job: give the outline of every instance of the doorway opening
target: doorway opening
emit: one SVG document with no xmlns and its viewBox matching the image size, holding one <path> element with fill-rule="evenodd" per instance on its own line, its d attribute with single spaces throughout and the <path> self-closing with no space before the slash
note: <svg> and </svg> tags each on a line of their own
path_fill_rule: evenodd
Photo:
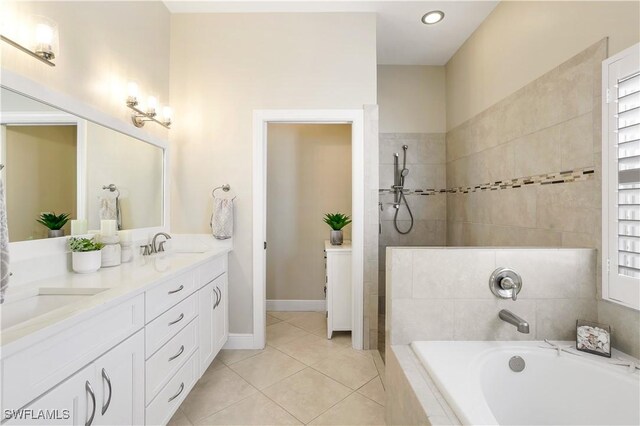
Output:
<svg viewBox="0 0 640 426">
<path fill-rule="evenodd" d="M 356 349 L 363 348 L 364 182 L 364 159 L 363 110 L 263 110 L 254 112 L 254 191 L 253 264 L 254 300 L 254 348 L 265 347 L 268 323 L 291 322 L 292 312 L 307 312 L 311 314 L 298 316 L 298 325 L 290 324 L 309 334 L 324 335 L 326 331 L 323 318 L 326 307 L 324 297 L 324 242 L 329 239 L 330 228 L 321 221 L 324 214 L 339 212 L 350 215 L 353 221 L 346 231 L 346 238 L 351 240 L 352 258 L 349 272 L 351 288 L 351 346 Z M 267 315 L 267 311 L 280 313 Z"/>
</svg>

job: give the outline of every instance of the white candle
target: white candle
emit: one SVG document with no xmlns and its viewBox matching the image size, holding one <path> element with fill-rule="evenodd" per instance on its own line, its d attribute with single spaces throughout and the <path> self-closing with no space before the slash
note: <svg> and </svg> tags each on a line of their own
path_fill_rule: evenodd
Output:
<svg viewBox="0 0 640 426">
<path fill-rule="evenodd" d="M 117 231 L 117 225 L 116 220 L 101 220 L 101 226 L 100 231 L 101 235 L 106 236 L 115 236 Z"/>
<path fill-rule="evenodd" d="M 88 227 L 87 220 L 79 219 L 75 220 L 71 220 L 71 235 L 83 235 L 87 234 L 87 229 Z"/>
<path fill-rule="evenodd" d="M 122 230 L 117 232 L 121 243 L 128 243 L 132 242 L 132 232 L 129 230 Z"/>
</svg>

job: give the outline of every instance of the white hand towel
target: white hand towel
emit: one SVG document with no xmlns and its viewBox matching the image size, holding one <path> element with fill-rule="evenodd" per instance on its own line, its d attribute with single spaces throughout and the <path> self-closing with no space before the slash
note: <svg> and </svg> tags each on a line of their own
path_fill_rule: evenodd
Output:
<svg viewBox="0 0 640 426">
<path fill-rule="evenodd" d="M 7 220 L 6 204 L 4 186 L 2 179 L 0 179 L 0 303 L 4 303 L 4 296 L 9 284 L 10 274 L 9 267 L 10 263 L 9 252 L 9 240 Z"/>
<path fill-rule="evenodd" d="M 233 229 L 233 199 L 226 199 L 214 198 L 213 212 L 211 218 L 211 227 L 213 236 L 217 239 L 227 239 L 232 237 Z"/>
<path fill-rule="evenodd" d="M 99 212 L 101 220 L 117 220 L 117 198 L 109 195 L 104 195 L 99 198 Z"/>
</svg>

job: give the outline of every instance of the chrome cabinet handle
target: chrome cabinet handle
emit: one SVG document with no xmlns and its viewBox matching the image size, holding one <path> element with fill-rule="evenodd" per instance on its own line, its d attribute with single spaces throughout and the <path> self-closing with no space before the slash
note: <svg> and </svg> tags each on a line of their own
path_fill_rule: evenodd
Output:
<svg viewBox="0 0 640 426">
<path fill-rule="evenodd" d="M 216 300 L 213 305 L 213 308 L 211 309 L 215 310 L 218 305 L 219 297 L 217 290 L 214 287 L 213 292 L 215 294 Z"/>
<path fill-rule="evenodd" d="M 107 373 L 105 369 L 103 367 L 102 371 L 102 375 L 103 381 L 106 381 L 108 387 L 109 393 L 108 400 L 107 398 L 106 404 L 103 404 L 101 412 L 103 416 L 109 408 L 112 397 L 112 387 L 111 380 Z"/>
<path fill-rule="evenodd" d="M 92 402 L 92 411 L 91 415 L 87 421 L 85 422 L 85 426 L 90 426 L 93 422 L 95 416 L 96 408 L 96 399 L 95 394 L 89 381 L 86 381 L 85 388 L 86 390 L 89 394 L 91 398 Z"/>
<path fill-rule="evenodd" d="M 181 383 L 179 391 L 173 396 L 168 399 L 168 402 L 170 402 L 172 401 L 180 395 L 184 389 L 184 383 Z"/>
<path fill-rule="evenodd" d="M 168 294 L 173 294 L 178 292 L 184 289 L 184 286 L 182 285 L 180 285 L 177 289 L 169 291 L 168 290 Z"/>
<path fill-rule="evenodd" d="M 184 314 L 182 312 L 179 317 L 175 320 L 168 323 L 169 326 L 173 325 L 179 322 L 184 318 Z"/>
<path fill-rule="evenodd" d="M 168 361 L 171 361 L 179 357 L 184 351 L 184 345 L 181 345 L 180 349 L 179 349 L 178 353 L 173 356 L 169 357 Z"/>
</svg>

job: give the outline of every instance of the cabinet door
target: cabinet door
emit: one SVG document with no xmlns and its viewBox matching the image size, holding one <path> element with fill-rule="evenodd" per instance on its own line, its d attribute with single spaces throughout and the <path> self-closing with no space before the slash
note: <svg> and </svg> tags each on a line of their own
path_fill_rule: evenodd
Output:
<svg viewBox="0 0 640 426">
<path fill-rule="evenodd" d="M 216 355 L 222 349 L 228 338 L 228 285 L 227 274 L 224 274 L 213 281 L 215 288 L 219 295 L 219 300 L 213 311 L 214 315 L 213 325 L 214 329 L 214 351 Z"/>
<path fill-rule="evenodd" d="M 199 342 L 198 342 L 200 358 L 200 373 L 203 374 L 213 360 L 216 355 L 214 345 L 214 327 L 213 323 L 214 319 L 214 307 L 217 303 L 219 297 L 215 289 L 215 282 L 218 280 L 214 280 L 198 291 L 198 297 L 199 311 L 198 315 L 199 333 Z"/>
<path fill-rule="evenodd" d="M 94 424 L 98 413 L 95 377 L 95 366 L 91 364 L 78 372 L 21 410 L 9 413 L 6 409 L 3 413 L 3 419 L 10 419 L 4 424 L 9 425 L 86 425 Z"/>
<path fill-rule="evenodd" d="M 102 356 L 94 362 L 96 378 L 95 382 L 96 400 L 96 425 L 139 425 L 144 423 L 144 332 L 141 330 Z"/>
</svg>

